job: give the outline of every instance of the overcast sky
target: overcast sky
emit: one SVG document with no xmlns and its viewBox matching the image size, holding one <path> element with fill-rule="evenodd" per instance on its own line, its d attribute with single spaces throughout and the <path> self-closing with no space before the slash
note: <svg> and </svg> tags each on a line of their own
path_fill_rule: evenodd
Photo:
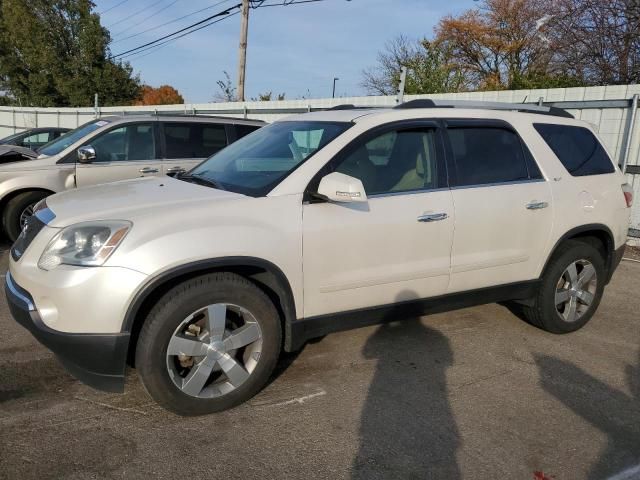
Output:
<svg viewBox="0 0 640 480">
<path fill-rule="evenodd" d="M 251 10 L 247 73 L 247 99 L 270 89 L 276 93 L 286 92 L 287 98 L 297 98 L 310 92 L 312 97 L 330 97 L 333 78 L 338 76 L 337 96 L 362 95 L 366 93 L 360 85 L 362 69 L 375 64 L 377 53 L 389 39 L 401 34 L 416 38 L 432 35 L 434 25 L 445 14 L 457 14 L 478 4 L 471 0 L 326 0 L 315 3 Z M 237 73 L 237 57 L 240 17 L 236 15 L 164 46 L 128 58 L 145 83 L 155 86 L 169 84 L 177 88 L 189 104 L 211 101 L 217 89 L 216 80 L 223 78 L 223 71 L 227 71 L 235 84 Z M 113 33 L 112 53 L 117 54 L 156 39 L 236 4 L 238 0 L 95 0 L 97 12 L 104 12 L 101 23 Z M 123 39 L 195 11 L 216 4 L 220 5 L 171 24 L 128 39 Z"/>
</svg>

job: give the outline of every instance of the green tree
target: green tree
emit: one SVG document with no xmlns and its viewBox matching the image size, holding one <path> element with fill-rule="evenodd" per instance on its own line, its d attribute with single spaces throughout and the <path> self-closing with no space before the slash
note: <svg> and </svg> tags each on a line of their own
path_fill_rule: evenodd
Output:
<svg viewBox="0 0 640 480">
<path fill-rule="evenodd" d="M 257 97 L 254 97 L 250 100 L 255 101 L 270 101 L 274 100 L 281 101 L 286 99 L 286 94 L 284 93 L 274 95 L 272 91 L 268 91 L 263 93 L 259 93 Z"/>
<path fill-rule="evenodd" d="M 390 95 L 395 94 L 399 84 L 402 66 L 408 69 L 405 87 L 405 93 L 410 94 L 442 93 L 462 91 L 466 89 L 464 76 L 452 66 L 450 51 L 442 45 L 425 39 L 418 41 L 412 41 L 402 35 L 387 43 L 385 50 L 378 54 L 378 65 L 364 71 L 362 85 L 372 94 Z"/>
<path fill-rule="evenodd" d="M 109 32 L 101 26 L 99 15 L 93 12 L 94 4 L 89 0 L 0 0 L 0 91 L 4 91 L 23 105 L 42 106 L 89 106 L 93 104 L 95 92 L 99 95 L 100 105 L 117 105 L 130 104 L 139 96 L 140 84 L 138 77 L 133 75 L 131 65 L 110 58 L 108 46 L 110 39 Z"/>
</svg>

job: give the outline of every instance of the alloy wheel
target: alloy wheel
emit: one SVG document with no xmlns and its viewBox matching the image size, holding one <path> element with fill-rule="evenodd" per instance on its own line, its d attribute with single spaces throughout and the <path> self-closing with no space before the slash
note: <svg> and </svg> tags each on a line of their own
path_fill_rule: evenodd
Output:
<svg viewBox="0 0 640 480">
<path fill-rule="evenodd" d="M 236 389 L 246 382 L 259 363 L 262 344 L 262 331 L 256 319 L 248 310 L 234 304 L 218 303 L 201 308 L 185 318 L 174 332 L 168 344 L 166 355 L 168 373 L 173 382 L 181 391 L 190 396 L 200 398 L 213 398 L 223 396 Z"/>
<path fill-rule="evenodd" d="M 595 268 L 592 263 L 585 259 L 581 259 L 573 262 L 567 267 L 559 279 L 557 283 L 555 295 L 555 305 L 558 313 L 566 322 L 576 322 L 589 310 L 595 298 L 597 287 L 597 274 Z"/>
<path fill-rule="evenodd" d="M 20 224 L 20 229 L 24 228 L 25 225 L 28 218 L 32 216 L 34 213 L 34 208 L 36 204 L 37 203 L 32 203 L 34 204 L 29 205 L 21 212 L 19 220 Z"/>
</svg>

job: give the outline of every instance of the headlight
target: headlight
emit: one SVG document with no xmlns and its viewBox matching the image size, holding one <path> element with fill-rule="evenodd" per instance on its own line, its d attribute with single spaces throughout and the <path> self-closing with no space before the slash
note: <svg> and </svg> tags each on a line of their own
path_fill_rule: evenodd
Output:
<svg viewBox="0 0 640 480">
<path fill-rule="evenodd" d="M 38 265 L 41 269 L 50 270 L 62 264 L 81 266 L 101 266 L 115 250 L 124 238 L 131 227 L 132 223 L 125 221 L 96 221 L 76 224 L 65 228 L 52 239 L 39 259 Z"/>
</svg>

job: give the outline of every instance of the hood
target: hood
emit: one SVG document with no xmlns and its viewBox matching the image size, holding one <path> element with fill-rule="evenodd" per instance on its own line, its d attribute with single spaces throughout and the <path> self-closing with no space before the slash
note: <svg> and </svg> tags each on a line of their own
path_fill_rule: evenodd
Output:
<svg viewBox="0 0 640 480">
<path fill-rule="evenodd" d="M 36 152 L 26 147 L 22 147 L 14 145 L 6 145 L 2 144 L 4 145 L 0 145 L 0 164 L 35 159 L 38 155 Z"/>
<path fill-rule="evenodd" d="M 78 222 L 96 220 L 132 220 L 137 217 L 146 216 L 156 216 L 161 219 L 170 212 L 183 211 L 194 205 L 209 205 L 213 202 L 229 201 L 248 198 L 243 195 L 198 185 L 166 176 L 161 177 L 150 177 L 99 185 L 63 192 L 47 198 L 47 205 L 56 217 L 49 224 L 53 227 L 64 227 Z"/>
</svg>

